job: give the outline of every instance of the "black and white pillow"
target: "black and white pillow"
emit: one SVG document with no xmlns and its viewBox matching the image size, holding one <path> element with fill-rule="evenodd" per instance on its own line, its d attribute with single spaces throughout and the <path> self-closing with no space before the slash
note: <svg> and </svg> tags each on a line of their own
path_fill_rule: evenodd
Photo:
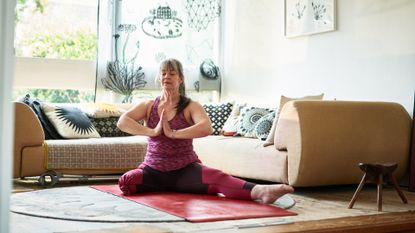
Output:
<svg viewBox="0 0 415 233">
<path fill-rule="evenodd" d="M 239 128 L 237 134 L 237 135 L 247 137 L 256 137 L 255 131 L 254 130 L 257 122 L 264 116 L 274 111 L 272 110 L 267 108 L 251 107 L 243 107 L 241 111 Z"/>
<path fill-rule="evenodd" d="M 75 107 L 71 106 L 57 106 L 49 104 L 42 103 L 42 109 L 45 114 L 52 123 L 60 135 L 65 138 L 96 138 L 100 136 L 88 117 L 79 109 Z"/>
<path fill-rule="evenodd" d="M 127 136 L 131 136 L 131 134 L 126 133 L 120 130 L 117 126 L 118 117 L 107 117 L 105 118 L 90 118 L 91 121 L 94 126 L 101 137 L 112 137 Z"/>
<path fill-rule="evenodd" d="M 261 140 L 265 140 L 270 132 L 275 116 L 275 111 L 274 111 L 270 113 L 269 113 L 258 120 L 255 125 L 254 130 L 256 137 Z"/>
<path fill-rule="evenodd" d="M 233 104 L 234 103 L 228 102 L 227 103 L 213 104 L 204 104 L 203 107 L 207 113 L 212 123 L 212 128 L 213 126 L 214 131 L 211 135 L 220 135 L 222 127 L 228 118 L 232 110 Z"/>
</svg>

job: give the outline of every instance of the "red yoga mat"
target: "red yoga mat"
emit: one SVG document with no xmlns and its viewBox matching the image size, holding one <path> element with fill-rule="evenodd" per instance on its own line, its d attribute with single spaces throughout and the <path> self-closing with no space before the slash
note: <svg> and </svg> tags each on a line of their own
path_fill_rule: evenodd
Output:
<svg viewBox="0 0 415 233">
<path fill-rule="evenodd" d="M 92 188 L 118 196 L 168 213 L 185 219 L 190 222 L 204 222 L 224 220 L 230 220 L 265 217 L 293 216 L 298 214 L 272 205 L 267 205 L 248 200 L 240 200 L 212 195 L 200 194 L 178 193 L 167 192 L 138 194 L 129 196 L 124 196 L 117 185 L 99 185 L 97 186 L 91 186 Z"/>
</svg>

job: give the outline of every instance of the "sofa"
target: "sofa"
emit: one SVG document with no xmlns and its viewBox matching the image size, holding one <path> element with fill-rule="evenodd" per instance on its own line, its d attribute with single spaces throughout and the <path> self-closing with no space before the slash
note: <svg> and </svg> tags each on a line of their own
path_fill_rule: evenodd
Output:
<svg viewBox="0 0 415 233">
<path fill-rule="evenodd" d="M 356 184 L 360 182 L 362 174 L 358 166 L 359 162 L 374 163 L 382 163 L 397 162 L 398 167 L 394 174 L 398 180 L 408 171 L 411 131 L 411 118 L 407 112 L 400 104 L 387 102 L 304 100 L 294 100 L 288 102 L 281 108 L 275 121 L 275 130 L 271 136 L 273 142 L 265 146 L 263 141 L 256 138 L 216 135 L 194 139 L 194 149 L 203 163 L 238 177 L 262 181 L 284 183 L 299 187 L 350 184 Z M 147 142 L 144 136 L 128 136 L 75 139 L 46 140 L 40 121 L 30 106 L 20 102 L 15 102 L 14 172 L 12 177 L 19 178 L 55 173 L 83 175 L 99 175 L 120 174 L 137 166 L 143 159 Z M 60 160 L 62 164 L 51 162 L 51 153 L 58 158 L 68 153 L 76 154 Z"/>
</svg>

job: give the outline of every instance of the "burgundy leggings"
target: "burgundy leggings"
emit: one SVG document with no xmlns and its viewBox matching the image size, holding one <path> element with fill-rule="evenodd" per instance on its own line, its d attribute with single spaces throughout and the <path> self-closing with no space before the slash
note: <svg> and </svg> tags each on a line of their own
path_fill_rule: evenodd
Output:
<svg viewBox="0 0 415 233">
<path fill-rule="evenodd" d="M 162 172 L 145 165 L 141 164 L 137 169 L 131 170 L 122 175 L 119 180 L 119 186 L 124 195 L 128 195 L 145 192 L 180 192 L 206 194 L 216 194 L 221 193 L 230 198 L 245 199 L 251 200 L 251 190 L 256 184 L 249 182 L 231 176 L 219 170 L 207 167 L 199 163 L 193 163 L 185 167 L 174 171 Z"/>
</svg>

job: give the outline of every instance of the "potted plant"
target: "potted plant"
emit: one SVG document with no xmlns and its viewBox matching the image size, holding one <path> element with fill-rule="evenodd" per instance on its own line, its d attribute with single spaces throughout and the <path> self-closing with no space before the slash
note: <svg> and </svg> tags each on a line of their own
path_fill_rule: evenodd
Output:
<svg viewBox="0 0 415 233">
<path fill-rule="evenodd" d="M 126 55 L 126 48 L 129 40 L 130 34 L 136 30 L 136 26 L 131 24 L 120 24 L 117 29 L 118 32 L 126 34 L 126 38 L 123 44 L 121 57 L 121 61 L 119 58 L 118 47 L 118 41 L 120 37 L 118 33 L 114 35 L 115 43 L 115 60 L 108 63 L 107 68 L 107 76 L 102 79 L 102 83 L 105 88 L 114 92 L 120 94 L 124 96 L 122 103 L 129 103 L 132 101 L 133 93 L 136 90 L 145 86 L 147 83 L 145 80 L 145 75 L 143 71 L 141 66 L 136 66 L 135 62 L 138 54 L 139 48 L 139 41 L 136 42 L 136 46 L 137 50 L 132 58 L 128 59 Z"/>
</svg>

